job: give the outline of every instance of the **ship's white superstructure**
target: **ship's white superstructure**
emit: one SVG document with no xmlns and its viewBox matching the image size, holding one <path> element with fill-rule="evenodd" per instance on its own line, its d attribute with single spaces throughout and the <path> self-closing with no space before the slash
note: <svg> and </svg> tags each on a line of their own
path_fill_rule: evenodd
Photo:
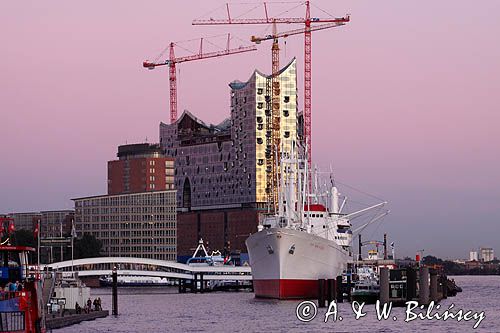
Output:
<svg viewBox="0 0 500 333">
<path fill-rule="evenodd" d="M 252 272 L 255 296 L 284 299 L 291 298 L 317 298 L 317 279 L 335 278 L 345 270 L 348 262 L 352 261 L 351 243 L 352 243 L 351 219 L 372 209 L 383 206 L 385 202 L 348 214 L 342 213 L 346 201 L 341 202 L 338 189 L 333 183 L 326 193 L 320 195 L 316 180 L 313 187 L 316 193 L 308 193 L 308 180 L 307 163 L 295 157 L 292 150 L 291 156 L 282 157 L 279 168 L 278 203 L 275 214 L 267 214 L 259 226 L 257 233 L 251 235 L 246 241 Z M 321 200 L 326 196 L 329 200 Z"/>
</svg>

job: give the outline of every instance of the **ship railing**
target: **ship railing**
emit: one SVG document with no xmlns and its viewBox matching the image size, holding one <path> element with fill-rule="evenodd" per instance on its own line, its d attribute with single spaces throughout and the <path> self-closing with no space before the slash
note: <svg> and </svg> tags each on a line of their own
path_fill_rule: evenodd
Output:
<svg viewBox="0 0 500 333">
<path fill-rule="evenodd" d="M 27 296 L 29 292 L 25 291 L 0 291 L 0 301 L 4 301 L 15 298 Z"/>
<path fill-rule="evenodd" d="M 9 312 L 0 312 L 0 332 L 20 332 L 18 331 L 25 332 L 25 313 L 21 311 L 11 311 Z"/>
</svg>

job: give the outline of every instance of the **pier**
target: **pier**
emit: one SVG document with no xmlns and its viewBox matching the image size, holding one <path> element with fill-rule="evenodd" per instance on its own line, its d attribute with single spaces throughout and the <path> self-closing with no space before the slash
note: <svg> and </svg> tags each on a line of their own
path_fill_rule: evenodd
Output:
<svg viewBox="0 0 500 333">
<path fill-rule="evenodd" d="M 432 302 L 436 303 L 443 299 L 454 296 L 463 290 L 456 285 L 453 279 L 449 279 L 443 272 L 431 267 L 421 266 L 423 267 L 409 267 L 399 268 L 379 267 L 379 290 L 378 299 L 382 303 L 391 303 L 395 306 L 403 306 L 410 301 L 417 301 L 421 305 L 428 305 Z M 352 275 L 345 275 L 330 279 L 318 279 L 318 307 L 324 307 L 335 299 L 337 303 L 353 301 L 352 296 L 352 291 L 356 283 L 352 279 Z"/>
<path fill-rule="evenodd" d="M 78 314 L 72 313 L 66 314 L 65 316 L 49 318 L 46 319 L 46 325 L 47 329 L 56 329 L 72 325 L 79 323 L 83 321 L 95 320 L 95 319 L 107 317 L 109 315 L 109 311 L 105 310 L 106 311 L 94 311 L 87 313 Z"/>
</svg>

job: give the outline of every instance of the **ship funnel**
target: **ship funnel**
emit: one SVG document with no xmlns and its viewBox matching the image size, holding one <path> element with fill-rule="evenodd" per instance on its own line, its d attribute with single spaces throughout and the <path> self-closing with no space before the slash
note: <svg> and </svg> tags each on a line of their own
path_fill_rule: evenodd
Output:
<svg viewBox="0 0 500 333">
<path fill-rule="evenodd" d="M 332 192 L 332 199 L 331 197 L 332 203 L 332 212 L 338 214 L 339 212 L 339 194 L 338 190 L 334 185 L 332 188 L 331 194 Z"/>
</svg>

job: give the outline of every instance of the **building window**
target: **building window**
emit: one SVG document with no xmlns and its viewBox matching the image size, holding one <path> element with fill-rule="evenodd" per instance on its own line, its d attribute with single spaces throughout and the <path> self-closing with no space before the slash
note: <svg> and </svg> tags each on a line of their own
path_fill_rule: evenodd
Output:
<svg viewBox="0 0 500 333">
<path fill-rule="evenodd" d="M 287 110 L 283 110 L 283 113 L 285 117 L 288 117 L 289 115 L 289 111 Z"/>
<path fill-rule="evenodd" d="M 261 124 L 263 122 L 263 118 L 259 116 L 257 118 L 257 123 Z"/>
<path fill-rule="evenodd" d="M 263 159 L 258 159 L 258 165 L 263 165 L 264 161 Z"/>
<path fill-rule="evenodd" d="M 290 136 L 290 132 L 289 131 L 285 131 L 284 133 L 284 137 L 287 138 L 291 137 Z"/>
<path fill-rule="evenodd" d="M 289 103 L 290 99 L 290 96 L 284 96 L 284 101 L 285 103 Z"/>
<path fill-rule="evenodd" d="M 154 189 L 155 188 L 155 184 L 153 183 L 150 184 L 150 189 Z"/>
<path fill-rule="evenodd" d="M 155 161 L 153 160 L 150 161 L 150 166 L 154 166 L 155 165 Z"/>
<path fill-rule="evenodd" d="M 150 173 L 155 173 L 155 169 L 154 168 L 150 168 Z"/>
<path fill-rule="evenodd" d="M 263 93 L 263 88 L 258 88 L 257 90 L 257 94 L 260 95 L 264 94 Z"/>
<path fill-rule="evenodd" d="M 258 124 L 257 128 L 259 129 L 257 130 L 262 130 L 263 128 L 263 124 Z"/>
<path fill-rule="evenodd" d="M 263 102 L 258 102 L 257 107 L 258 109 L 262 109 L 263 107 Z"/>
<path fill-rule="evenodd" d="M 259 137 L 258 139 L 257 137 L 257 142 L 258 144 L 262 144 L 263 143 L 263 139 Z"/>
</svg>

